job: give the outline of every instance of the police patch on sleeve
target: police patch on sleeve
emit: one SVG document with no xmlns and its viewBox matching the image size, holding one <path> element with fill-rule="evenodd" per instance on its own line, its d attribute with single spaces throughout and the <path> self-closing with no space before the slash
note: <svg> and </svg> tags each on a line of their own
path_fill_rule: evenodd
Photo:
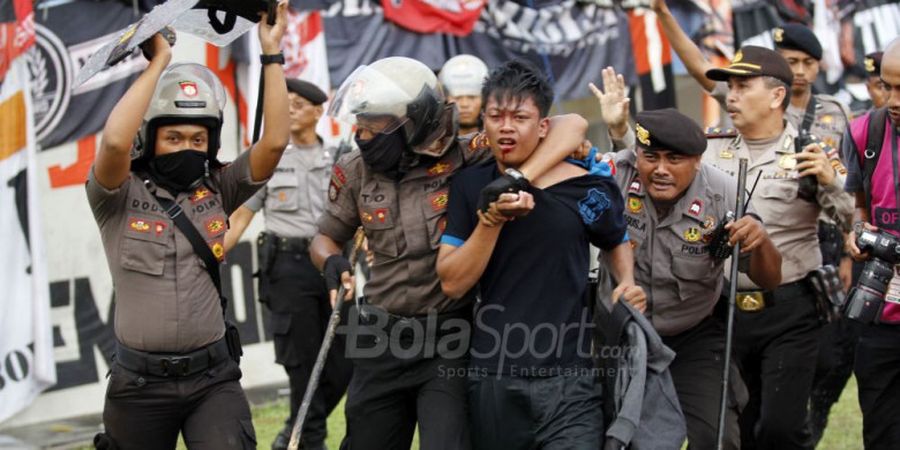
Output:
<svg viewBox="0 0 900 450">
<path fill-rule="evenodd" d="M 591 224 L 597 221 L 606 209 L 607 210 L 610 206 L 610 201 L 607 194 L 595 188 L 591 188 L 583 199 L 578 202 L 579 212 L 585 224 Z"/>
<path fill-rule="evenodd" d="M 329 185 L 328 192 L 328 197 L 330 201 L 334 202 L 337 198 L 341 190 L 346 183 L 346 177 L 341 167 L 334 164 L 333 171 Z"/>
</svg>

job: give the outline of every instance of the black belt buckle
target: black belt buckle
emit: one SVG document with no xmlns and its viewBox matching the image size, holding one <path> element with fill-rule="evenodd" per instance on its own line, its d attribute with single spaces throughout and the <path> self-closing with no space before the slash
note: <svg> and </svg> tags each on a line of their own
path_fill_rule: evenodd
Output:
<svg viewBox="0 0 900 450">
<path fill-rule="evenodd" d="M 163 372 L 163 376 L 187 376 L 189 373 L 191 357 L 187 356 L 182 357 L 168 357 L 160 359 L 160 364 Z"/>
</svg>

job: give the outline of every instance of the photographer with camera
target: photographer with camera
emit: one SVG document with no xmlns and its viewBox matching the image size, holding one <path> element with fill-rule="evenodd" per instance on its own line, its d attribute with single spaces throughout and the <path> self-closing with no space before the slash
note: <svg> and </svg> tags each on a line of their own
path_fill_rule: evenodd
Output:
<svg viewBox="0 0 900 450">
<path fill-rule="evenodd" d="M 854 370 L 858 381 L 860 406 L 863 414 L 863 436 L 866 449 L 891 449 L 900 447 L 900 391 L 897 387 L 900 382 L 900 321 L 900 275 L 897 264 L 900 260 L 900 197 L 898 190 L 900 130 L 900 40 L 894 40 L 884 51 L 881 64 L 881 79 L 887 89 L 888 95 L 885 108 L 875 109 L 851 124 L 850 133 L 855 152 L 856 158 L 849 158 L 849 172 L 845 189 L 856 195 L 856 224 L 849 238 L 848 249 L 854 260 L 866 262 L 858 283 L 851 292 L 846 309 L 846 316 L 865 323 L 857 348 Z"/>
</svg>

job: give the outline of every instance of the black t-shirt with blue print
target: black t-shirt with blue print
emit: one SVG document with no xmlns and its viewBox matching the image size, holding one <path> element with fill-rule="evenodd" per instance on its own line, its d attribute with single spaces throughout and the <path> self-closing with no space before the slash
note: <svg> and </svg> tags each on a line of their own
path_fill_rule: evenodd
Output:
<svg viewBox="0 0 900 450">
<path fill-rule="evenodd" d="M 536 207 L 530 214 L 505 224 L 487 267 L 479 282 L 480 299 L 472 339 L 471 365 L 475 374 L 501 374 L 515 376 L 556 376 L 574 368 L 591 367 L 589 351 L 593 323 L 585 310 L 589 265 L 589 242 L 604 250 L 610 250 L 628 239 L 623 214 L 623 196 L 612 177 L 585 175 L 564 181 L 544 189 L 531 188 Z M 500 176 L 495 161 L 490 161 L 461 171 L 451 182 L 447 215 L 448 222 L 441 243 L 461 247 L 477 226 L 476 205 L 481 188 Z"/>
</svg>

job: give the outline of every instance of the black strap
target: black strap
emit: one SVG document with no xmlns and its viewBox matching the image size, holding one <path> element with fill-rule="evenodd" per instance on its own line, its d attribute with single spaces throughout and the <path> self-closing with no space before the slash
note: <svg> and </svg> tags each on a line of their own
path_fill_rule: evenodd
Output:
<svg viewBox="0 0 900 450">
<path fill-rule="evenodd" d="M 811 127 L 815 120 L 815 112 L 817 105 L 815 95 L 811 95 L 804 114 L 802 123 L 800 127 L 801 134 L 809 134 Z"/>
<path fill-rule="evenodd" d="M 895 197 L 895 209 L 900 210 L 900 188 L 896 188 L 900 185 L 900 174 L 897 173 L 900 171 L 900 156 L 898 156 L 898 139 L 897 128 L 893 127 L 891 129 L 892 164 L 893 181 L 895 187 L 894 191 Z"/>
<path fill-rule="evenodd" d="M 219 295 L 222 309 L 224 317 L 227 307 L 227 300 L 222 294 L 219 262 L 200 233 L 187 217 L 184 213 L 183 209 L 177 203 L 171 199 L 153 195 L 176 226 L 188 240 L 197 256 L 203 261 L 207 271 L 213 282 Z"/>
<path fill-rule="evenodd" d="M 870 219 L 873 217 L 871 209 L 871 183 L 873 175 L 879 159 L 885 132 L 885 124 L 887 113 L 887 107 L 873 110 L 870 114 L 867 135 L 867 139 L 864 144 L 865 148 L 863 154 L 861 167 L 863 172 L 863 178 L 862 179 L 867 211 L 870 215 Z"/>
</svg>

